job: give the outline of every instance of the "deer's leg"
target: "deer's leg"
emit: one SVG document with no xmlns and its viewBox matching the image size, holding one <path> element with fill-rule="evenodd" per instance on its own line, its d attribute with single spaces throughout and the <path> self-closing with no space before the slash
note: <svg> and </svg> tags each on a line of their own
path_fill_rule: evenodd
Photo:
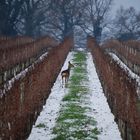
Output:
<svg viewBox="0 0 140 140">
<path fill-rule="evenodd" d="M 69 75 L 67 78 L 67 84 L 69 80 Z"/>
<path fill-rule="evenodd" d="M 65 82 L 66 83 L 68 83 L 69 77 L 66 77 Z"/>
<path fill-rule="evenodd" d="M 67 77 L 65 77 L 65 85 L 67 82 Z"/>
<path fill-rule="evenodd" d="M 64 77 L 62 75 L 62 86 L 64 82 Z"/>
</svg>

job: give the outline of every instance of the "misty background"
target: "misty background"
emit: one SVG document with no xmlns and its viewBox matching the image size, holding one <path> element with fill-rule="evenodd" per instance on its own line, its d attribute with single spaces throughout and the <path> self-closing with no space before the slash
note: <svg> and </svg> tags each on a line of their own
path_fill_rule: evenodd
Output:
<svg viewBox="0 0 140 140">
<path fill-rule="evenodd" d="M 140 5 L 140 1 L 138 0 L 114 0 L 113 4 L 114 2 L 112 11 L 115 13 L 117 9 L 121 6 L 124 6 L 124 8 L 134 7 L 138 12 L 140 10 L 140 6 L 138 5 Z"/>
<path fill-rule="evenodd" d="M 36 38 L 41 36 L 48 35 L 54 36 L 57 40 L 62 40 L 69 35 L 74 36 L 76 45 L 84 46 L 85 41 L 87 36 L 90 35 L 94 36 L 97 41 L 100 42 L 110 38 L 113 38 L 121 40 L 128 40 L 132 39 L 136 40 L 140 39 L 140 8 L 139 10 L 140 0 L 0 0 L 0 36 L 14 36 L 19 35 L 30 36 Z"/>
</svg>

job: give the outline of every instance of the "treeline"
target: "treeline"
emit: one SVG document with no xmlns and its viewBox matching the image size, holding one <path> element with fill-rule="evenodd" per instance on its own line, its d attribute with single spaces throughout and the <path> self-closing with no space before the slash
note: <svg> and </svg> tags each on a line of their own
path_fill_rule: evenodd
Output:
<svg viewBox="0 0 140 140">
<path fill-rule="evenodd" d="M 71 33 L 73 32 L 75 27 L 78 26 L 87 33 L 91 32 L 90 33 L 96 37 L 94 38 L 100 38 L 102 33 L 103 28 L 105 25 L 105 20 L 112 5 L 112 0 L 60 0 L 62 1 L 54 0 L 1 0 L 0 3 L 0 35 L 6 35 L 11 36 L 19 34 L 21 35 L 32 36 L 36 37 L 42 35 L 47 34 L 47 33 L 55 36 L 59 39 L 61 39 L 67 36 Z M 93 27 L 91 28 L 88 27 Z"/>
<path fill-rule="evenodd" d="M 125 9 L 123 7 L 119 7 L 121 8 L 117 11 L 116 16 L 113 23 L 114 25 L 114 29 L 111 30 L 115 37 L 116 38 L 119 40 L 133 40 L 131 39 L 135 40 L 140 39 L 140 11 L 137 11 L 132 7 Z"/>
<path fill-rule="evenodd" d="M 125 9 L 122 6 L 117 12 L 115 18 L 111 18 L 113 17 L 111 9 L 113 8 L 113 0 L 0 0 L 0 35 L 3 36 L 3 35 L 7 36 L 24 35 L 29 36 L 36 37 L 48 34 L 48 35 L 55 36 L 55 38 L 62 40 L 63 39 L 70 34 L 80 31 L 84 35 L 91 35 L 95 37 L 97 41 L 103 40 L 107 38 L 113 37 L 120 40 L 139 39 L 140 33 L 140 12 L 136 10 L 132 7 Z M 80 38 L 78 41 L 80 42 Z M 79 38 L 79 33 L 78 36 Z"/>
</svg>

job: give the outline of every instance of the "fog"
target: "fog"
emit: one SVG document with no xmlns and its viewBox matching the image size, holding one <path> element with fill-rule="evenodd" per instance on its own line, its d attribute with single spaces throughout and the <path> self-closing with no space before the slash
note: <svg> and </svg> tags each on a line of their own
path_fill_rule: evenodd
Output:
<svg viewBox="0 0 140 140">
<path fill-rule="evenodd" d="M 128 8 L 132 6 L 138 11 L 140 11 L 140 0 L 114 0 L 112 10 L 112 14 L 114 17 L 117 10 L 120 6 L 123 6 L 124 8 Z"/>
</svg>

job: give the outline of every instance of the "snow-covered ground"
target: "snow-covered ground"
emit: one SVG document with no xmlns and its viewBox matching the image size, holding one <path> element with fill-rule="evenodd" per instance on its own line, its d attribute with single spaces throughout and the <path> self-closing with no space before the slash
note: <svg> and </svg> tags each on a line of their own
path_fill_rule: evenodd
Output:
<svg viewBox="0 0 140 140">
<path fill-rule="evenodd" d="M 97 126 L 98 128 L 101 132 L 102 133 L 98 135 L 99 140 L 121 140 L 120 132 L 119 131 L 117 125 L 114 121 L 114 117 L 112 113 L 111 112 L 106 99 L 103 92 L 99 79 L 96 72 L 95 66 L 94 66 L 91 54 L 88 53 L 87 62 L 87 75 L 89 79 L 89 85 L 88 83 L 90 94 L 89 92 L 90 100 L 91 104 L 90 105 L 93 111 L 90 115 L 95 115 L 93 116 L 97 122 Z M 28 139 L 29 140 L 49 140 L 53 137 L 52 130 L 55 125 L 56 120 L 59 115 L 59 111 L 61 107 L 63 96 L 68 93 L 67 89 L 62 87 L 61 81 L 61 77 L 60 73 L 51 91 L 51 93 L 49 97 L 46 102 L 46 105 L 44 106 L 42 111 L 36 122 Z M 64 65 L 62 69 L 66 69 L 67 67 L 68 61 L 72 59 L 72 53 L 69 53 L 69 54 Z M 44 127 L 35 127 L 40 124 L 44 124 L 46 126 Z"/>
<path fill-rule="evenodd" d="M 114 117 L 109 107 L 105 96 L 104 95 L 102 87 L 97 74 L 96 71 L 95 66 L 93 62 L 91 54 L 88 54 L 87 64 L 87 68 L 89 80 L 89 86 L 91 93 L 91 105 L 93 108 L 94 113 L 94 117 L 97 122 L 97 125 L 98 129 L 102 131 L 100 135 L 99 136 L 99 140 L 121 140 L 120 131 L 119 133 L 118 127 L 115 121 L 114 122 Z"/>
</svg>

